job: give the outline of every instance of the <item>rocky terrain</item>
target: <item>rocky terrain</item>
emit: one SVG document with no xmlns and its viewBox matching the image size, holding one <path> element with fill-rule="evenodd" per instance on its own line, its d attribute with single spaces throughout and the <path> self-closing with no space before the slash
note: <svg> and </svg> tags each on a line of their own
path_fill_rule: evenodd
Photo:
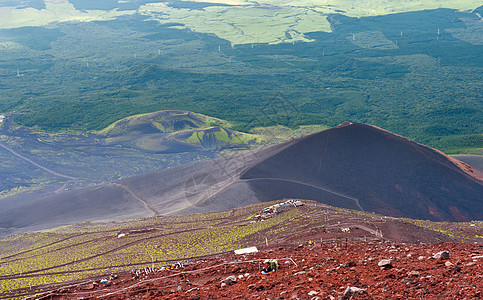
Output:
<svg viewBox="0 0 483 300">
<path fill-rule="evenodd" d="M 27 233 L 0 239 L 0 299 L 23 299 L 27 297 L 43 299 L 146 299 L 203 299 L 296 299 L 329 299 L 343 296 L 348 286 L 366 290 L 353 298 L 372 299 L 383 297 L 407 299 L 428 299 L 441 297 L 462 299 L 479 295 L 481 288 L 483 245 L 483 222 L 436 222 L 388 217 L 374 214 L 332 207 L 313 201 L 290 199 L 254 205 L 216 213 L 166 217 L 155 217 L 122 222 L 76 224 L 47 231 Z M 267 260 L 277 260 L 279 268 L 278 272 L 260 273 Z M 260 251 L 252 254 L 235 255 L 233 251 L 254 246 Z M 436 259 L 432 256 L 442 251 L 448 251 L 450 256 Z"/>
<path fill-rule="evenodd" d="M 37 299 L 226 299 L 422 299 L 480 299 L 483 295 L 483 246 L 461 243 L 413 244 L 383 242 L 353 243 L 324 243 L 307 241 L 296 246 L 283 246 L 267 247 L 255 254 L 237 255 L 232 254 L 185 262 L 183 267 L 160 271 L 149 268 L 142 269 L 137 276 L 128 272 L 107 278 L 105 283 L 100 283 L 102 279 L 57 289 Z M 266 260 L 277 260 L 279 267 L 278 271 L 261 274 Z"/>
</svg>

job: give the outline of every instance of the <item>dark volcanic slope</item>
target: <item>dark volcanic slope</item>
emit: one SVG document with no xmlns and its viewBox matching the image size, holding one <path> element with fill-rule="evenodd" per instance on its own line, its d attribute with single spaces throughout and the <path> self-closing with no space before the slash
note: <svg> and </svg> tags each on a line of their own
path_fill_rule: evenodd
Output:
<svg viewBox="0 0 483 300">
<path fill-rule="evenodd" d="M 457 221 L 483 219 L 483 182 L 463 170 L 471 171 L 468 166 L 433 149 L 369 125 L 346 123 L 341 126 L 288 142 L 231 157 L 217 159 L 155 172 L 93 187 L 30 199 L 27 203 L 21 202 L 0 207 L 0 225 L 6 233 L 24 231 L 30 228 L 44 228 L 86 220 L 124 219 L 135 216 L 149 216 L 155 214 L 185 214 L 195 212 L 217 211 L 244 206 L 249 204 L 286 198 L 298 198 L 316 200 L 330 205 L 376 212 L 392 216 Z"/>
<path fill-rule="evenodd" d="M 242 206 L 260 201 L 269 201 L 284 198 L 299 198 L 316 200 L 330 205 L 377 212 L 387 215 L 436 220 L 461 220 L 483 219 L 483 183 L 461 169 L 467 166 L 435 150 L 402 137 L 369 125 L 346 123 L 346 124 L 296 140 L 233 158 L 221 159 L 159 172 L 150 175 L 159 183 L 165 180 L 165 184 L 155 184 L 145 176 L 130 178 L 122 182 L 151 203 L 158 212 L 166 213 L 174 209 L 191 206 L 177 213 L 182 213 L 219 210 Z M 172 188 L 176 183 L 178 188 Z"/>
<path fill-rule="evenodd" d="M 263 161 L 248 170 L 241 176 L 241 180 L 248 180 L 257 194 L 267 187 L 256 185 L 259 180 L 282 180 L 292 185 L 296 182 L 300 182 L 297 187 L 291 185 L 290 189 L 304 191 L 307 185 L 338 192 L 357 200 L 351 207 L 377 212 L 388 215 L 437 220 L 466 220 L 483 218 L 483 187 L 482 183 L 459 168 L 452 159 L 435 150 L 372 126 L 360 124 L 348 124 L 306 137 L 295 142 L 290 147 Z M 271 185 L 275 190 L 279 187 Z"/>
</svg>

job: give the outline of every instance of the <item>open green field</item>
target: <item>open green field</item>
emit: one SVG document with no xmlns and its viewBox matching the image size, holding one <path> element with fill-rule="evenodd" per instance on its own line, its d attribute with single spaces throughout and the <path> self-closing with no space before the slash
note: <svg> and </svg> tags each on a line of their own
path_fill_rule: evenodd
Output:
<svg viewBox="0 0 483 300">
<path fill-rule="evenodd" d="M 182 24 L 181 28 L 187 28 L 196 32 L 214 34 L 220 38 L 230 41 L 232 45 L 252 43 L 276 43 L 302 41 L 311 41 L 304 34 L 319 31 L 330 32 L 331 28 L 326 16 L 333 14 L 340 14 L 351 17 L 360 18 L 443 8 L 454 9 L 462 11 L 470 11 L 478 7 L 481 3 L 476 0 L 415 1 L 409 0 L 400 1 L 388 0 L 368 0 L 356 3 L 350 0 L 298 1 L 274 1 L 268 0 L 255 2 L 246 0 L 235 1 L 231 0 L 197 1 L 177 1 L 173 3 L 150 1 L 143 2 L 125 1 L 134 5 L 129 9 L 122 9 L 122 4 L 118 7 L 115 2 L 108 1 L 102 4 L 96 4 L 90 1 L 44 0 L 44 5 L 30 7 L 0 6 L 2 17 L 0 21 L 0 28 L 15 28 L 27 26 L 44 26 L 59 22 L 86 22 L 111 20 L 121 16 L 140 14 L 164 24 Z"/>
</svg>

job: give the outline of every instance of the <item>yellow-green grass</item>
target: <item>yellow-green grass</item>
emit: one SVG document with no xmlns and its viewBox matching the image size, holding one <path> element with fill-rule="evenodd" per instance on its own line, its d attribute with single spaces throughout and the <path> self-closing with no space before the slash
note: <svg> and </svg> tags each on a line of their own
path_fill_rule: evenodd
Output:
<svg viewBox="0 0 483 300">
<path fill-rule="evenodd" d="M 14 275 L 18 278 L 0 280 L 0 294 L 17 288 L 75 280 L 152 264 L 166 264 L 166 260 L 175 260 L 230 251 L 242 247 L 264 244 L 266 238 L 286 227 L 289 222 L 302 218 L 308 211 L 312 212 L 316 208 L 292 209 L 263 222 L 250 223 L 246 221 L 260 209 L 274 203 L 263 203 L 230 211 L 206 214 L 197 214 L 188 216 L 158 217 L 106 224 L 84 224 L 67 226 L 47 231 L 22 234 L 0 240 L 0 272 L 1 276 Z M 118 239 L 116 234 L 122 231 L 128 234 Z M 147 229 L 145 232 L 131 231 Z"/>
<path fill-rule="evenodd" d="M 198 130 L 194 130 L 191 136 L 186 139 L 186 142 L 192 144 L 199 144 L 205 135 L 213 135 L 218 142 L 223 142 L 229 144 L 244 144 L 248 145 L 249 144 L 256 143 L 260 137 L 256 135 L 252 134 L 245 133 L 233 131 L 231 131 L 231 136 L 225 129 L 219 128 L 218 126 L 219 130 L 211 130 L 217 127 L 211 127 Z"/>
<path fill-rule="evenodd" d="M 46 231 L 29 233 L 5 238 L 0 240 L 0 296 L 17 288 L 71 281 L 150 265 L 161 266 L 177 260 L 225 252 L 244 247 L 261 245 L 276 238 L 290 236 L 316 226 L 320 226 L 320 219 L 312 217 L 320 212 L 320 207 L 309 205 L 297 208 L 292 208 L 263 222 L 249 223 L 251 217 L 263 208 L 280 201 L 275 201 L 270 203 L 264 203 L 222 212 L 184 216 L 155 217 L 119 222 L 92 224 L 88 223 L 66 226 Z M 433 231 L 437 231 L 460 240 L 480 239 L 483 222 L 454 223 L 399 219 Z M 331 208 L 336 215 L 353 214 L 381 218 L 383 217 L 376 214 L 339 208 Z M 123 238 L 116 237 L 119 232 L 127 233 Z M 6 279 L 2 277 L 13 275 L 17 278 Z"/>
<path fill-rule="evenodd" d="M 217 124 L 224 126 L 230 126 L 229 122 L 219 119 L 196 113 L 193 113 L 185 111 L 170 112 L 167 116 L 162 113 L 165 111 L 158 111 L 149 113 L 133 115 L 122 119 L 111 124 L 107 127 L 95 133 L 107 136 L 110 135 L 117 135 L 126 133 L 135 126 L 145 124 L 152 125 L 161 131 L 159 132 L 171 132 L 175 131 L 173 127 L 166 127 L 160 123 L 168 117 L 175 118 L 180 121 L 185 120 L 192 121 L 200 127 L 205 128 Z M 195 118 L 201 121 L 193 120 Z M 184 128 L 187 130 L 192 128 Z"/>
<path fill-rule="evenodd" d="M 179 9 L 170 7 L 150 6 L 141 13 L 150 16 L 151 20 L 156 20 L 162 23 L 180 23 L 185 25 L 185 27 L 197 32 L 214 34 L 221 38 L 229 41 L 234 45 L 238 44 L 265 43 L 275 44 L 285 42 L 303 41 L 307 42 L 312 41 L 303 34 L 308 32 L 321 31 L 330 31 L 330 25 L 325 16 L 321 13 L 308 8 L 300 7 L 285 7 L 278 9 L 266 9 L 250 6 L 237 6 L 233 7 L 217 6 L 206 7 L 202 10 Z"/>
<path fill-rule="evenodd" d="M 307 0 L 297 1 L 269 0 L 254 2 L 246 0 L 193 0 L 197 2 L 210 2 L 214 4 L 203 9 L 193 10 L 186 8 L 174 8 L 168 6 L 163 2 L 143 4 L 138 10 L 129 10 L 123 11 L 115 10 L 92 10 L 80 11 L 75 9 L 73 5 L 66 0 L 46 0 L 46 8 L 41 10 L 30 8 L 0 7 L 0 28 L 13 28 L 27 26 L 45 26 L 52 23 L 73 21 L 84 22 L 104 20 L 110 20 L 120 16 L 138 13 L 149 17 L 162 23 L 179 23 L 184 24 L 184 28 L 203 33 L 211 33 L 229 41 L 234 45 L 238 44 L 261 43 L 277 43 L 301 41 L 311 41 L 304 35 L 309 32 L 320 31 L 331 32 L 331 27 L 325 16 L 329 14 L 338 13 L 351 17 L 361 17 L 374 16 L 442 8 L 448 8 L 463 11 L 472 10 L 482 5 L 480 0 L 367 0 L 363 1 L 343 0 Z M 459 31 L 458 35 L 466 35 Z M 470 26 L 477 26 L 476 22 Z"/>
<path fill-rule="evenodd" d="M 471 239 L 478 239 L 482 238 L 479 234 L 483 228 L 483 221 L 461 222 L 433 222 L 425 220 L 404 219 L 408 222 L 427 229 L 429 230 L 436 231 L 457 239 L 460 241 L 463 241 Z"/>
<path fill-rule="evenodd" d="M 263 1 L 258 2 L 225 0 L 213 0 L 209 2 L 232 5 L 228 7 L 224 6 L 211 6 L 200 10 L 180 9 L 157 4 L 147 4 L 140 9 L 140 13 L 150 16 L 154 20 L 164 23 L 174 22 L 183 24 L 188 28 L 196 32 L 211 33 L 229 41 L 234 45 L 238 44 L 261 43 L 275 43 L 302 41 L 311 41 L 304 35 L 309 32 L 321 31 L 330 32 L 331 28 L 326 18 L 328 14 L 339 13 L 351 17 L 366 17 L 408 12 L 442 8 L 449 8 L 463 11 L 472 10 L 482 5 L 478 0 L 448 0 L 444 1 L 436 0 L 423 1 L 405 0 L 400 1 L 388 0 L 367 0 L 362 2 L 358 1 L 343 0 Z"/>
<path fill-rule="evenodd" d="M 70 22 L 72 21 L 85 22 L 106 20 L 110 20 L 123 15 L 130 15 L 136 12 L 127 10 L 123 11 L 113 10 L 108 11 L 100 10 L 92 10 L 82 11 L 76 10 L 72 4 L 66 0 L 44 0 L 46 8 L 44 9 L 38 10 L 34 8 L 26 8 L 18 9 L 15 7 L 0 7 L 0 28 L 4 29 L 28 26 L 45 26 L 51 23 L 58 22 Z"/>
<path fill-rule="evenodd" d="M 270 144 L 279 143 L 288 140 L 292 138 L 298 138 L 328 129 L 329 127 L 325 125 L 304 125 L 294 129 L 279 125 L 275 126 L 265 127 L 257 127 L 249 131 L 257 136 L 259 143 L 264 144 Z"/>
<path fill-rule="evenodd" d="M 285 5 L 294 6 L 313 7 L 326 13 L 340 13 L 350 17 L 360 17 L 375 16 L 391 14 L 426 10 L 442 8 L 448 8 L 463 11 L 472 10 L 482 5 L 481 1 L 475 0 L 364 0 L 360 1 L 348 0 L 305 0 L 288 2 L 281 0 L 275 1 L 266 1 L 275 5 Z"/>
</svg>

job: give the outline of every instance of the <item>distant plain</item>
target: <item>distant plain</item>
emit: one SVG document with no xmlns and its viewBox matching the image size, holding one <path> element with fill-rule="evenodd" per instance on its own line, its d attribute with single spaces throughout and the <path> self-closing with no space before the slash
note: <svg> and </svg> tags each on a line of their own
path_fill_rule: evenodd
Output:
<svg viewBox="0 0 483 300">
<path fill-rule="evenodd" d="M 0 142 L 29 159 L 60 173 L 81 179 L 75 183 L 29 164 L 4 148 L 0 149 L 4 164 L 0 197 L 51 187 L 67 189 L 214 157 L 227 151 L 254 148 L 309 133 L 348 121 L 373 124 L 451 154 L 483 155 L 483 56 L 483 9 L 479 1 L 396 1 L 372 1 L 354 7 L 351 1 L 254 2 L 246 1 L 122 1 L 92 1 L 82 0 L 60 1 L 42 0 L 17 2 L 2 0 L 0 4 L 0 113 L 7 116 L 6 122 L 0 124 Z M 248 140 L 232 141 L 223 129 L 214 137 L 225 141 L 211 149 L 191 145 L 200 135 L 169 132 L 173 141 L 159 143 L 158 138 L 145 132 L 138 136 L 130 132 L 106 139 L 104 147 L 99 147 L 98 133 L 123 118 L 164 110 L 192 111 L 222 120 L 221 126 L 235 132 L 245 133 Z M 275 125 L 288 129 L 281 138 L 270 140 L 252 135 L 266 131 L 270 137 Z M 176 151 L 166 152 L 180 141 L 186 145 Z"/>
</svg>

